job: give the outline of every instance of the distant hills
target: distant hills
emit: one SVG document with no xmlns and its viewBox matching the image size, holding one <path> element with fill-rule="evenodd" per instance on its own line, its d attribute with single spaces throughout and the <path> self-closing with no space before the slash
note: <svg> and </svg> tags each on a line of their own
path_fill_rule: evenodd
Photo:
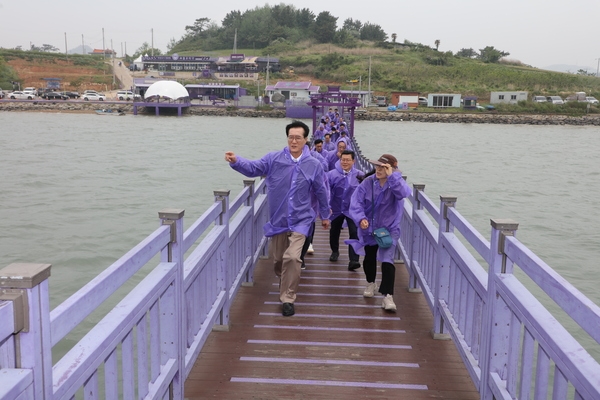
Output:
<svg viewBox="0 0 600 400">
<path fill-rule="evenodd" d="M 82 47 L 81 45 L 69 50 L 68 49 L 68 54 L 88 54 L 92 52 L 94 50 L 91 47 L 86 45 Z"/>
</svg>

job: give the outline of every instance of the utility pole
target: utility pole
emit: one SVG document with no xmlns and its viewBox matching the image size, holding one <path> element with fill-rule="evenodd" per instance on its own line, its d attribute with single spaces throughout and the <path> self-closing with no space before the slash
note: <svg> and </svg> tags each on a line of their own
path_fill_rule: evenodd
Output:
<svg viewBox="0 0 600 400">
<path fill-rule="evenodd" d="M 112 86 L 113 90 L 116 82 L 115 77 L 115 54 L 113 46 L 113 42 L 111 38 L 111 49 L 112 55 L 111 53 L 112 59 L 113 78 L 113 88 Z"/>
<path fill-rule="evenodd" d="M 83 34 L 81 35 L 82 39 L 82 54 L 85 54 L 84 36 Z"/>
<path fill-rule="evenodd" d="M 125 57 L 124 56 L 123 49 L 123 42 L 121 42 L 121 58 Z"/>
<path fill-rule="evenodd" d="M 68 49 L 67 40 L 67 36 L 66 32 L 64 33 L 65 37 L 65 52 L 66 58 L 68 61 Z"/>
<path fill-rule="evenodd" d="M 600 71 L 600 58 L 595 59 L 598 60 L 598 64 L 597 69 L 596 77 L 600 77 L 599 73 Z"/>
<path fill-rule="evenodd" d="M 371 91 L 371 56 L 369 56 L 369 63 L 368 86 L 368 90 L 369 104 L 371 101 L 371 96 L 372 98 Z"/>
<path fill-rule="evenodd" d="M 106 55 L 105 48 L 106 50 L 105 43 L 104 32 L 104 28 L 102 28 L 102 33 L 103 49 L 104 59 L 106 59 Z"/>
<path fill-rule="evenodd" d="M 154 54 L 154 51 L 153 46 L 154 48 L 153 41 L 153 28 L 151 28 L 151 56 L 155 55 Z"/>
</svg>

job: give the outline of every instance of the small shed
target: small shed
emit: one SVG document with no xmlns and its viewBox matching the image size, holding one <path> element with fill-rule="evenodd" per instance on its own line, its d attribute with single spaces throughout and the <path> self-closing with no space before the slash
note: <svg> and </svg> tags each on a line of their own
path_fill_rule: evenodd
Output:
<svg viewBox="0 0 600 400">
<path fill-rule="evenodd" d="M 527 101 L 528 97 L 528 92 L 520 91 L 509 91 L 505 92 L 491 92 L 490 99 L 490 104 L 507 103 L 511 104 L 515 104 L 521 101 Z"/>
<path fill-rule="evenodd" d="M 463 109 L 476 109 L 477 103 L 477 96 L 465 96 L 463 100 Z"/>
<path fill-rule="evenodd" d="M 405 104 L 409 107 L 418 107 L 418 102 L 419 92 L 391 92 L 391 104 L 399 108 L 402 108 L 402 105 Z"/>
<path fill-rule="evenodd" d="M 450 108 L 448 107 L 460 108 L 461 104 L 461 94 L 450 94 L 436 93 L 432 93 L 428 95 L 428 107 L 441 108 Z"/>
</svg>

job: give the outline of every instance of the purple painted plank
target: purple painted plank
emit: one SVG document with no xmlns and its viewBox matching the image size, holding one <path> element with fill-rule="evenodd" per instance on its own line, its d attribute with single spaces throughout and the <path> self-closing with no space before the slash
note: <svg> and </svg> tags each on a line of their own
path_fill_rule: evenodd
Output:
<svg viewBox="0 0 600 400">
<path fill-rule="evenodd" d="M 302 283 L 298 286 L 305 287 L 310 287 L 329 288 L 333 289 L 337 288 L 341 288 L 360 289 L 364 289 L 364 285 L 359 286 L 339 285 L 330 285 L 310 284 L 302 284 Z M 271 285 L 276 286 L 280 285 L 278 284 L 280 283 L 274 283 Z"/>
<path fill-rule="evenodd" d="M 380 305 L 355 304 L 325 303 L 316 303 L 295 302 L 294 305 L 308 306 L 329 307 L 333 307 L 340 308 L 338 307 L 360 308 L 381 308 Z M 271 305 L 279 305 L 282 303 L 280 302 L 265 301 L 264 304 Z"/>
<path fill-rule="evenodd" d="M 108 399 L 114 398 L 118 398 L 119 394 L 118 364 L 117 358 L 116 349 L 107 357 L 104 364 L 105 398 Z"/>
<path fill-rule="evenodd" d="M 296 317 L 303 317 L 319 319 L 352 319 L 375 320 L 400 320 L 400 317 L 392 317 L 364 316 L 345 315 L 321 314 L 307 314 L 297 313 L 293 315 Z M 266 316 L 281 316 L 281 313 L 272 313 L 260 312 L 259 315 Z"/>
<path fill-rule="evenodd" d="M 407 384 L 376 383 L 364 382 L 340 381 L 307 380 L 281 379 L 254 378 L 232 377 L 230 381 L 233 382 L 254 383 L 271 384 L 286 384 L 323 386 L 356 387 L 383 389 L 401 389 L 424 390 L 428 390 L 427 385 Z"/>
<path fill-rule="evenodd" d="M 339 297 L 358 298 L 364 298 L 364 297 L 361 293 L 360 295 L 342 294 L 320 293 L 301 293 L 300 296 L 308 296 L 329 297 Z M 278 292 L 269 292 L 270 295 L 278 295 L 279 297 L 280 293 Z M 384 296 L 378 295 L 377 295 L 373 297 L 376 298 L 381 298 Z"/>
<path fill-rule="evenodd" d="M 98 385 L 98 372 L 96 369 L 85 383 L 83 392 L 84 396 L 84 400 L 95 400 L 99 398 Z"/>
<path fill-rule="evenodd" d="M 240 357 L 240 361 L 269 362 L 294 363 L 299 364 L 317 364 L 340 365 L 374 366 L 385 367 L 396 367 L 419 368 L 419 364 L 415 363 L 382 362 L 374 361 L 339 360 L 329 359 L 307 359 L 299 358 L 255 357 Z"/>
<path fill-rule="evenodd" d="M 382 329 L 376 329 L 354 328 L 341 328 L 321 327 L 299 326 L 289 326 L 267 325 L 254 325 L 254 328 L 282 329 L 303 330 L 329 331 L 354 332 L 361 332 L 384 333 L 406 333 L 406 330 Z"/>
<path fill-rule="evenodd" d="M 412 346 L 406 345 L 373 344 L 365 343 L 351 343 L 329 342 L 294 341 L 270 340 L 253 340 L 249 339 L 246 343 L 259 344 L 282 345 L 290 345 L 313 346 L 336 347 L 344 347 L 367 348 L 374 348 L 397 349 L 412 349 Z"/>
</svg>

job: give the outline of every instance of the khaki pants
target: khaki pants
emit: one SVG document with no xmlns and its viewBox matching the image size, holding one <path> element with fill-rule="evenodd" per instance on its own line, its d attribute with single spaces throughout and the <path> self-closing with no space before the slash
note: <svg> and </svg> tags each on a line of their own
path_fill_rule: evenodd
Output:
<svg viewBox="0 0 600 400">
<path fill-rule="evenodd" d="M 270 254 L 274 261 L 274 272 L 280 279 L 280 299 L 282 303 L 294 303 L 301 273 L 301 251 L 306 237 L 300 233 L 294 232 L 288 232 L 271 237 Z"/>
</svg>

